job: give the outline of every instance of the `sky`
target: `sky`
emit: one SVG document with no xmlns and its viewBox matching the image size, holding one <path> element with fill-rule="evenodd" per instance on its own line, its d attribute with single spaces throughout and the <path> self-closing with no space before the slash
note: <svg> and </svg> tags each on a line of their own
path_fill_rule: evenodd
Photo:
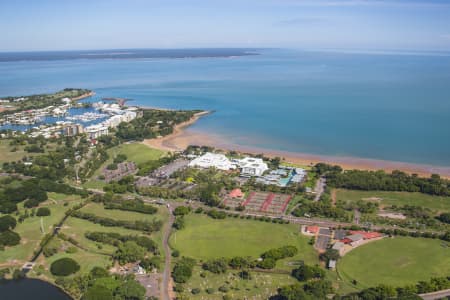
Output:
<svg viewBox="0 0 450 300">
<path fill-rule="evenodd" d="M 93 49 L 168 48 L 236 47 L 265 47 L 313 49 L 415 50 L 420 51 L 450 51 L 450 0 L 261 0 L 62 0 L 41 0 L 37 1 L 21 0 L 0 0 L 0 51 L 72 50 Z"/>
</svg>

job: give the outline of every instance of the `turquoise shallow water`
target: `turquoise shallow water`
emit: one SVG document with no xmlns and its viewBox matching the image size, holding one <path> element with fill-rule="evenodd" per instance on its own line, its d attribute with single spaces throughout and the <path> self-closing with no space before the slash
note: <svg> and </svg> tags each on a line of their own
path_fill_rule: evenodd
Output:
<svg viewBox="0 0 450 300">
<path fill-rule="evenodd" d="M 192 130 L 216 134 L 231 142 L 246 146 L 287 151 L 327 155 L 350 156 L 446 166 L 450 166 L 450 57 L 429 55 L 401 55 L 355 54 L 295 51 L 291 50 L 260 50 L 261 55 L 226 58 L 183 58 L 85 59 L 0 62 L 0 96 L 48 92 L 67 87 L 78 87 L 95 89 L 98 97 L 124 97 L 134 99 L 131 104 L 184 109 L 194 108 L 215 110 L 214 114 L 203 118 L 193 126 Z"/>
</svg>

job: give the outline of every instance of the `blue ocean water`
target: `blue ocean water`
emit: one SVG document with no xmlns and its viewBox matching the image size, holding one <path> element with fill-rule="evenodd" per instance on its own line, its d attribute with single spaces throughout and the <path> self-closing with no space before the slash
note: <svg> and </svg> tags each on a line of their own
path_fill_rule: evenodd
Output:
<svg viewBox="0 0 450 300">
<path fill-rule="evenodd" d="M 399 53 L 379 54 L 320 52 L 274 49 L 257 50 L 261 55 L 222 57 L 173 58 L 79 59 L 0 62 L 0 96 L 15 95 L 49 92 L 68 87 L 90 88 L 96 91 L 96 97 L 122 97 L 134 99 L 130 104 L 183 109 L 202 109 L 215 110 L 214 114 L 201 119 L 190 130 L 216 134 L 231 142 L 246 146 L 303 153 L 369 158 L 446 166 L 450 166 L 450 57 L 443 54 L 406 54 Z"/>
</svg>

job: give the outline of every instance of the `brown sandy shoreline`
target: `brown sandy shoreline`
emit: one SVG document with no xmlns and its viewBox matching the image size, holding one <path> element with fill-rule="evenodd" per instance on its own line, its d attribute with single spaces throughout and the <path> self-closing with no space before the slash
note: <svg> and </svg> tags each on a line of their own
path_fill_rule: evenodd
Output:
<svg viewBox="0 0 450 300">
<path fill-rule="evenodd" d="M 211 112 L 202 112 L 196 114 L 193 118 L 188 121 L 175 126 L 173 134 L 157 139 L 150 139 L 144 140 L 144 144 L 161 150 L 174 152 L 183 150 L 190 145 L 196 145 L 211 146 L 219 149 L 228 150 L 232 150 L 245 153 L 256 154 L 263 154 L 268 157 L 282 157 L 285 162 L 306 166 L 322 162 L 339 165 L 345 169 L 378 170 L 384 170 L 388 172 L 395 170 L 400 170 L 412 174 L 428 177 L 433 173 L 438 174 L 450 180 L 450 167 L 435 166 L 423 164 L 419 164 L 353 157 L 330 156 L 301 153 L 250 147 L 235 144 L 225 141 L 219 137 L 212 134 L 206 134 L 186 129 L 191 125 L 194 124 L 199 118 Z"/>
</svg>

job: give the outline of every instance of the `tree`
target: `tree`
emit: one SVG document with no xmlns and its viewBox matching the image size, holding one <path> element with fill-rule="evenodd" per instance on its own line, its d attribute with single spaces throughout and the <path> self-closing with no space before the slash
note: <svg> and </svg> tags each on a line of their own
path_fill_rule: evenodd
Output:
<svg viewBox="0 0 450 300">
<path fill-rule="evenodd" d="M 450 224 L 450 213 L 443 213 L 439 215 L 438 219 L 442 222 L 449 224 Z"/>
<path fill-rule="evenodd" d="M 173 212 L 173 215 L 178 216 L 183 216 L 189 214 L 189 213 L 191 210 L 189 207 L 185 206 L 179 206 L 175 208 Z"/>
<path fill-rule="evenodd" d="M 114 258 L 118 260 L 120 264 L 124 264 L 130 262 L 135 262 L 143 259 L 145 255 L 145 249 L 137 244 L 136 242 L 132 241 L 128 241 L 124 243 L 119 245 L 117 250 L 114 255 Z"/>
<path fill-rule="evenodd" d="M 9 215 L 5 215 L 5 216 L 0 217 L 0 232 L 6 231 L 11 229 L 11 230 L 15 228 L 17 224 L 17 222 L 15 218 Z"/>
<path fill-rule="evenodd" d="M 299 284 L 293 284 L 295 285 L 290 285 L 281 287 L 278 291 L 278 295 L 280 300 L 295 300 L 310 299 L 306 294 L 304 290 L 303 291 L 303 286 Z"/>
<path fill-rule="evenodd" d="M 82 300 L 108 300 L 113 299 L 113 295 L 111 291 L 107 288 L 103 286 L 99 285 L 96 285 L 89 287 L 85 294 L 83 295 Z"/>
<path fill-rule="evenodd" d="M 127 280 L 125 283 L 118 288 L 116 294 L 121 298 L 119 299 L 130 300 L 143 300 L 145 297 L 146 289 L 140 284 L 134 280 Z"/>
<path fill-rule="evenodd" d="M 37 211 L 36 216 L 50 216 L 51 212 L 49 208 L 45 207 L 39 207 Z"/>
<path fill-rule="evenodd" d="M 14 246 L 19 244 L 20 242 L 20 235 L 15 232 L 8 230 L 5 231 L 0 233 L 0 246 Z"/>
<path fill-rule="evenodd" d="M 202 268 L 216 274 L 225 273 L 227 269 L 227 265 L 228 263 L 226 259 L 225 258 L 222 258 L 218 259 L 210 260 L 208 261 L 203 263 Z"/>
<path fill-rule="evenodd" d="M 340 257 L 339 252 L 337 250 L 333 249 L 328 249 L 324 252 L 326 253 L 321 254 L 320 257 L 323 261 L 336 260 L 338 260 Z"/>
<path fill-rule="evenodd" d="M 194 266 L 195 266 L 195 260 L 190 258 L 183 257 L 183 258 L 176 263 L 172 272 L 172 276 L 175 282 L 178 283 L 183 283 L 187 282 L 192 275 L 192 271 Z"/>
<path fill-rule="evenodd" d="M 79 271 L 80 267 L 80 265 L 74 260 L 70 258 L 66 257 L 67 258 L 62 258 L 55 261 L 51 264 L 50 269 L 51 273 L 56 276 L 67 276 L 75 273 Z"/>
<path fill-rule="evenodd" d="M 296 278 L 297 280 L 302 281 L 307 281 L 314 278 L 318 279 L 319 278 L 324 278 L 325 276 L 325 271 L 323 270 L 318 266 L 313 266 L 303 265 L 298 268 L 293 270 L 292 272 L 292 276 Z"/>
</svg>

